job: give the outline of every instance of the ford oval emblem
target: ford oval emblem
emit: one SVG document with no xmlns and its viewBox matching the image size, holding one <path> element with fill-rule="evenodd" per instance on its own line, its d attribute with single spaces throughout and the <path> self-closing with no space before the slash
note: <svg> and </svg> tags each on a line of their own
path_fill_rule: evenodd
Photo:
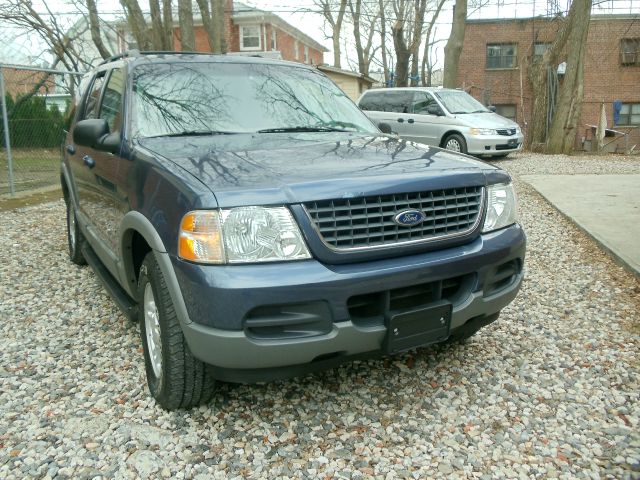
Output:
<svg viewBox="0 0 640 480">
<path fill-rule="evenodd" d="M 410 227 L 417 225 L 423 222 L 426 218 L 425 214 L 419 210 L 404 210 L 395 215 L 393 219 L 395 223 L 401 226 Z"/>
</svg>

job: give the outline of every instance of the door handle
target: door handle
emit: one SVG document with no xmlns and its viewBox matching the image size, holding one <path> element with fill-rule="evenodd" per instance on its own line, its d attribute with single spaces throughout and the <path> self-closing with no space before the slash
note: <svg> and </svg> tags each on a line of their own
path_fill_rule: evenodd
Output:
<svg viewBox="0 0 640 480">
<path fill-rule="evenodd" d="M 414 122 L 414 119 L 408 119 L 407 122 L 411 124 L 415 123 Z"/>
<path fill-rule="evenodd" d="M 86 154 L 83 158 L 83 163 L 88 167 L 91 169 L 92 168 L 95 166 L 95 160 L 91 157 L 87 155 Z"/>
<path fill-rule="evenodd" d="M 403 118 L 399 118 L 398 117 L 397 122 L 402 123 L 404 122 L 404 119 Z"/>
<path fill-rule="evenodd" d="M 70 144 L 71 145 L 66 145 L 66 150 L 70 155 L 74 155 L 76 151 L 75 146 Z"/>
</svg>

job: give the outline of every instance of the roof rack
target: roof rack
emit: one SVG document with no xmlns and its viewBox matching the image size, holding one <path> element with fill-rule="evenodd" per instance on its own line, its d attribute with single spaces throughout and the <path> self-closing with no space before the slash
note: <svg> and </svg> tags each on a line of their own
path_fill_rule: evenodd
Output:
<svg viewBox="0 0 640 480">
<path fill-rule="evenodd" d="M 211 52 L 183 51 L 141 51 L 137 49 L 133 49 L 122 53 L 115 55 L 103 60 L 99 65 L 101 65 L 124 58 L 131 57 L 137 57 L 145 55 L 177 55 L 181 54 L 196 55 L 212 55 Z"/>
</svg>

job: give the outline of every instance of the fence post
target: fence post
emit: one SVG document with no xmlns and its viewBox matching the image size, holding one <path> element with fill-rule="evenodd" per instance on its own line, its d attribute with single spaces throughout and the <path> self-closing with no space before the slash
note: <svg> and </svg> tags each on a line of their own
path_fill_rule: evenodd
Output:
<svg viewBox="0 0 640 480">
<path fill-rule="evenodd" d="M 5 142 L 5 148 L 7 152 L 8 168 L 8 178 L 11 197 L 15 196 L 15 189 L 13 173 L 13 168 L 12 155 L 10 143 L 10 139 L 8 119 L 6 104 L 6 100 L 4 78 L 4 72 L 2 67 L 0 64 L 0 101 L 2 105 L 2 113 Z"/>
</svg>

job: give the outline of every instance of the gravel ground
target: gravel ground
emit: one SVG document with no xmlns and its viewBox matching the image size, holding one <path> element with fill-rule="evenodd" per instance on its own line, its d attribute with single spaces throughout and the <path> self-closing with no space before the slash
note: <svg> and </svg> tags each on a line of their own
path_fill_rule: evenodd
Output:
<svg viewBox="0 0 640 480">
<path fill-rule="evenodd" d="M 263 385 L 241 386 L 222 385 L 211 404 L 192 411 L 164 412 L 152 402 L 146 389 L 138 329 L 120 314 L 88 267 L 78 269 L 67 260 L 63 202 L 59 201 L 0 213 L 0 478 L 277 478 L 640 478 L 640 369 L 639 282 L 598 249 L 596 245 L 525 184 L 518 182 L 522 220 L 529 237 L 526 279 L 522 291 L 498 320 L 465 344 L 428 348 L 393 358 L 352 363 L 324 373 Z M 639 173 L 640 160 L 522 155 L 496 162 L 516 175 L 532 173 Z"/>
</svg>

